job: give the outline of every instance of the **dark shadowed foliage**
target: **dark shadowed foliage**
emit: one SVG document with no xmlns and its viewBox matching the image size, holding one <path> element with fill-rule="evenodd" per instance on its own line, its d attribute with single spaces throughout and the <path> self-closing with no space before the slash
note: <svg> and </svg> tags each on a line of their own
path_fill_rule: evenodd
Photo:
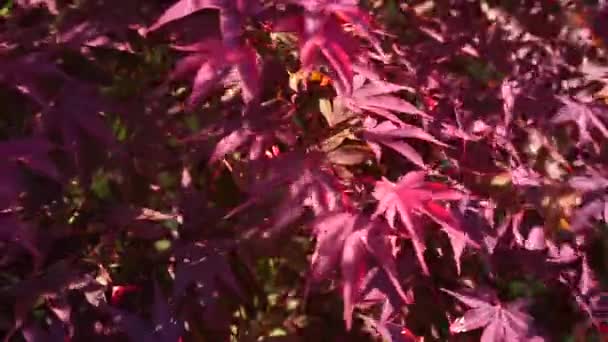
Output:
<svg viewBox="0 0 608 342">
<path fill-rule="evenodd" d="M 7 0 L 0 5 L 0 331 L 5 341 L 142 341 L 146 342 L 257 341 L 291 342 L 304 341 L 602 341 L 608 338 L 608 6 L 605 0 L 469 1 L 457 0 Z"/>
</svg>

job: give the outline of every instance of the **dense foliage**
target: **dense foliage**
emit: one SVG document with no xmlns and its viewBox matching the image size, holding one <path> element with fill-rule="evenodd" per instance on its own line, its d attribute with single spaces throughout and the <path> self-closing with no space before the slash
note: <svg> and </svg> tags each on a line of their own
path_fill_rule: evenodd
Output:
<svg viewBox="0 0 608 342">
<path fill-rule="evenodd" d="M 608 223 L 608 8 L 603 1 L 527 0 L 368 0 L 188 0 L 166 1 L 114 0 L 8 0 L 0 10 L 0 155 L 0 328 L 7 341 L 448 341 L 599 341 L 607 329 Z"/>
</svg>

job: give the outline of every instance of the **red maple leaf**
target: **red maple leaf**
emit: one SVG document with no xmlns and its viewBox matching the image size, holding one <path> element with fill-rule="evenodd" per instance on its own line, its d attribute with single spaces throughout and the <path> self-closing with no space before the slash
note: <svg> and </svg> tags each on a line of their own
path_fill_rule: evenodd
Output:
<svg viewBox="0 0 608 342">
<path fill-rule="evenodd" d="M 419 219 L 421 215 L 425 215 L 441 225 L 450 238 L 454 252 L 455 261 L 459 270 L 459 258 L 466 244 L 479 248 L 478 244 L 471 240 L 464 231 L 459 220 L 451 214 L 448 210 L 437 201 L 452 201 L 462 199 L 463 193 L 453 190 L 444 184 L 424 181 L 425 172 L 410 172 L 401 178 L 396 184 L 384 178 L 375 184 L 374 197 L 379 201 L 374 217 L 383 214 L 392 228 L 396 228 L 395 219 L 397 214 L 411 239 L 420 263 L 424 273 L 428 275 L 429 271 L 423 256 L 426 248 L 422 230 L 422 226 Z"/>
</svg>

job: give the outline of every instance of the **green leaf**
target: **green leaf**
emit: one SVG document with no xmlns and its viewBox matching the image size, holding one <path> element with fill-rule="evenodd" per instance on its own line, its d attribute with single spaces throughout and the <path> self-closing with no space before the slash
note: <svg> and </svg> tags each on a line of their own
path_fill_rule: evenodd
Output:
<svg viewBox="0 0 608 342">
<path fill-rule="evenodd" d="M 127 126 L 119 119 L 121 118 L 116 118 L 113 123 L 112 125 L 112 129 L 115 136 L 116 136 L 117 140 L 122 142 L 126 140 L 128 136 L 128 131 Z"/>
<path fill-rule="evenodd" d="M 193 115 L 189 115 L 191 116 L 187 116 L 184 121 L 189 130 L 193 132 L 196 132 L 200 130 L 200 123 L 197 116 Z"/>
<path fill-rule="evenodd" d="M 171 248 L 171 241 L 166 239 L 162 239 L 155 242 L 154 245 L 155 249 L 160 252 L 163 252 Z"/>
<path fill-rule="evenodd" d="M 275 328 L 267 335 L 270 337 L 283 336 L 287 336 L 287 332 L 282 328 Z"/>
<path fill-rule="evenodd" d="M 163 226 L 171 230 L 177 230 L 179 227 L 179 223 L 177 220 L 173 219 L 170 219 L 163 222 Z"/>
<path fill-rule="evenodd" d="M 0 17 L 8 17 L 11 13 L 14 4 L 13 0 L 8 0 L 0 9 Z"/>
<path fill-rule="evenodd" d="M 166 171 L 162 171 L 164 172 L 159 173 L 157 177 L 158 181 L 163 188 L 169 188 L 177 184 L 177 178 L 173 175 Z"/>
<path fill-rule="evenodd" d="M 91 190 L 98 198 L 103 199 L 107 199 L 112 196 L 112 192 L 110 186 L 109 178 L 107 174 L 102 171 L 98 171 L 93 177 L 91 185 Z"/>
</svg>

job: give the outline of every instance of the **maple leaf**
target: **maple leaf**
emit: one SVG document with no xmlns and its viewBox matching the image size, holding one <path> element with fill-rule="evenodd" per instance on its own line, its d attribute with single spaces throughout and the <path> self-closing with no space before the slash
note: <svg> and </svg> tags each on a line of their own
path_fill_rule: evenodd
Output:
<svg viewBox="0 0 608 342">
<path fill-rule="evenodd" d="M 135 3 L 128 3 L 118 0 L 108 0 L 101 2 L 91 2 L 83 3 L 76 8 L 70 8 L 66 2 L 54 0 L 32 0 L 34 1 L 55 2 L 60 6 L 61 19 L 57 22 L 56 30 L 53 35 L 53 39 L 64 47 L 78 51 L 84 56 L 94 58 L 95 52 L 109 51 L 118 52 L 122 54 L 134 56 L 136 52 L 132 45 L 132 35 L 143 33 L 144 23 L 147 19 L 143 12 L 151 10 L 155 12 L 161 8 L 155 3 L 148 7 Z"/>
<path fill-rule="evenodd" d="M 290 122 L 286 123 L 282 118 L 274 119 L 277 115 L 279 118 L 285 109 L 283 106 L 275 107 L 263 104 L 255 109 L 261 111 L 260 117 L 240 119 L 237 127 L 228 127 L 225 129 L 221 128 L 223 136 L 217 143 L 214 148 L 208 161 L 208 164 L 212 164 L 227 155 L 240 149 L 244 150 L 249 159 L 253 161 L 264 157 L 264 152 L 275 144 L 282 143 L 289 145 L 295 139 L 291 133 L 290 126 Z M 208 132 L 204 131 L 187 138 L 183 141 L 195 141 L 205 139 L 213 135 Z M 285 129 L 281 131 L 274 129 L 278 125 Z M 228 122 L 226 126 L 231 125 Z"/>
<path fill-rule="evenodd" d="M 258 64 L 256 50 L 248 43 L 241 39 L 243 25 L 248 16 L 257 14 L 260 10 L 259 2 L 255 1 L 229 0 L 180 0 L 171 7 L 150 27 L 148 31 L 154 31 L 171 22 L 205 9 L 214 9 L 220 11 L 220 29 L 222 33 L 222 40 L 212 39 L 186 46 L 173 45 L 173 49 L 193 53 L 179 61 L 170 78 L 175 81 L 195 73 L 192 90 L 188 103 L 188 108 L 193 108 L 200 100 L 204 98 L 213 87 L 228 75 L 231 70 L 235 71 L 238 76 L 244 101 L 249 102 L 257 96 L 260 86 L 260 72 Z"/>
<path fill-rule="evenodd" d="M 4 341 L 9 341 L 12 335 L 27 322 L 28 314 L 32 308 L 40 298 L 48 299 L 62 299 L 65 291 L 80 280 L 82 276 L 74 267 L 73 263 L 68 260 L 60 260 L 49 266 L 43 274 L 38 274 L 27 278 L 9 288 L 9 293 L 16 298 L 14 306 L 14 316 L 15 321 L 14 325 L 5 337 Z M 47 305 L 55 314 L 60 321 L 65 319 L 62 314 L 63 310 L 69 318 L 69 307 L 59 310 L 48 303 Z"/>
<path fill-rule="evenodd" d="M 276 192 L 269 192 L 268 189 L 276 189 L 281 191 L 278 196 L 280 202 L 273 211 L 270 223 L 269 233 L 277 232 L 300 217 L 303 213 L 305 208 L 310 208 L 317 215 L 340 208 L 344 205 L 341 200 L 342 196 L 337 178 L 330 173 L 327 167 L 324 154 L 318 152 L 304 153 L 300 151 L 292 151 L 287 153 L 282 153 L 277 157 L 270 159 L 261 159 L 249 164 L 248 172 L 238 175 L 242 190 L 248 193 L 251 197 L 246 203 L 231 212 L 228 216 L 231 216 L 240 211 L 245 207 L 257 202 L 261 202 L 276 198 Z"/>
<path fill-rule="evenodd" d="M 209 40 L 204 43 L 200 43 L 187 46 L 173 46 L 174 49 L 193 53 L 178 62 L 170 77 L 171 80 L 178 80 L 191 77 L 194 73 L 192 91 L 188 99 L 187 106 L 191 109 L 208 95 L 210 91 L 225 79 L 233 72 L 240 83 L 243 100 L 248 103 L 257 97 L 260 85 L 260 69 L 256 50 L 249 44 L 245 42 L 240 42 L 234 46 L 230 47 L 217 40 Z"/>
<path fill-rule="evenodd" d="M 34 172 L 38 173 L 51 179 L 60 180 L 60 173 L 56 166 L 50 158 L 49 153 L 56 147 L 52 143 L 42 138 L 30 138 L 14 139 L 7 142 L 0 143 L 0 153 L 5 157 L 0 164 L 20 163 Z"/>
<path fill-rule="evenodd" d="M 430 116 L 410 103 L 398 97 L 391 94 L 401 90 L 408 89 L 408 87 L 376 79 L 370 79 L 366 85 L 366 81 L 369 76 L 364 76 L 360 74 L 354 76 L 354 89 L 352 93 L 338 94 L 334 101 L 337 107 L 342 106 L 356 113 L 369 112 L 387 119 L 400 126 L 405 125 L 403 121 L 392 112 L 417 115 L 424 118 L 430 119 Z"/>
<path fill-rule="evenodd" d="M 211 241 L 206 243 L 201 242 L 179 246 L 175 250 L 176 259 L 177 265 L 175 271 L 175 280 L 173 290 L 173 298 L 180 298 L 184 297 L 189 286 L 194 284 L 196 293 L 201 303 L 212 305 L 216 299 L 214 293 L 219 288 L 223 286 L 244 299 L 243 293 L 232 271 L 227 255 L 229 246 L 221 241 Z"/>
<path fill-rule="evenodd" d="M 354 53 L 353 44 L 341 30 L 337 24 L 331 21 L 321 24 L 312 24 L 311 26 L 319 25 L 324 27 L 321 32 L 316 32 L 309 38 L 305 39 L 300 48 L 300 57 L 304 70 L 311 69 L 317 63 L 319 52 L 327 59 L 337 75 L 340 83 L 335 83 L 336 89 L 339 93 L 350 93 L 352 90 L 352 80 L 354 74 L 352 68 L 352 61 L 351 57 Z M 316 18 L 312 20 L 320 20 Z"/>
<path fill-rule="evenodd" d="M 324 0 L 318 1 L 296 0 L 290 0 L 290 2 L 299 4 L 305 8 L 309 13 L 314 14 L 323 13 L 332 15 L 339 19 L 341 22 L 351 24 L 356 33 L 364 37 L 370 43 L 377 53 L 382 58 L 386 57 L 379 41 L 372 33 L 371 18 L 368 14 L 364 13 L 358 5 L 358 1 L 346 0 Z M 310 16 L 306 18 L 311 21 L 313 16 Z"/>
<path fill-rule="evenodd" d="M 604 292 L 600 292 L 592 295 L 587 302 L 588 302 L 586 310 L 591 318 L 592 322 L 596 323 L 596 326 L 600 326 L 601 322 L 605 322 L 608 317 L 608 293 Z"/>
<path fill-rule="evenodd" d="M 61 324 L 58 320 L 54 319 L 53 318 L 48 329 L 43 329 L 39 324 L 31 323 L 23 327 L 22 332 L 23 337 L 26 342 L 38 342 L 42 341 L 55 342 L 64 342 L 69 339 L 65 334 L 64 330 Z"/>
<path fill-rule="evenodd" d="M 368 17 L 359 9 L 356 2 L 347 0 L 337 1 L 320 1 L 290 0 L 289 2 L 303 6 L 304 12 L 278 19 L 275 29 L 281 31 L 289 31 L 296 32 L 300 38 L 300 57 L 304 70 L 312 67 L 316 60 L 319 52 L 325 57 L 338 76 L 340 83 L 335 85 L 338 93 L 348 94 L 352 91 L 353 77 L 353 53 L 357 44 L 351 37 L 345 34 L 338 19 L 353 25 L 356 31 L 370 41 L 380 54 L 384 55 L 377 39 L 371 34 Z"/>
<path fill-rule="evenodd" d="M 301 205 L 311 207 L 316 215 L 336 209 L 340 204 L 339 200 L 340 196 L 338 189 L 336 187 L 336 180 L 327 173 L 319 170 L 310 169 L 306 169 L 297 180 L 289 185 L 289 197 L 294 199 L 303 198 Z"/>
<path fill-rule="evenodd" d="M 608 299 L 602 288 L 600 231 L 608 216 L 607 174 L 602 168 L 608 125 L 605 102 L 607 68 L 600 65 L 602 49 L 595 38 L 606 35 L 606 5 L 591 6 L 552 18 L 561 5 L 525 1 L 515 10 L 468 1 L 420 2 L 337 0 L 210 0 L 120 1 L 13 0 L 0 7 L 0 95 L 6 114 L 0 125 L 0 231 L 1 277 L 12 284 L 0 291 L 0 300 L 8 309 L 0 321 L 12 340 L 18 328 L 27 342 L 98 338 L 177 342 L 185 327 L 190 339 L 215 341 L 256 339 L 261 335 L 282 335 L 251 328 L 260 305 L 236 309 L 259 289 L 249 274 L 259 257 L 275 256 L 268 230 L 290 228 L 299 233 L 308 226 L 315 243 L 307 281 L 337 287 L 344 301 L 343 317 L 349 330 L 361 318 L 375 338 L 398 342 L 423 340 L 409 332 L 409 327 L 429 338 L 450 339 L 437 329 L 449 314 L 437 301 L 435 287 L 467 280 L 457 278 L 463 273 L 480 287 L 524 274 L 543 282 L 546 289 L 534 306 L 549 311 L 542 321 L 563 324 L 547 332 L 557 341 L 572 333 L 582 341 L 591 325 L 604 333 Z M 532 321 L 518 302 L 502 303 L 494 294 L 451 292 L 469 306 L 450 329 L 491 340 L 532 341 Z M 392 175 L 404 160 L 386 159 L 367 166 L 369 147 L 352 140 L 368 141 L 379 160 L 388 147 L 403 155 L 416 171 L 393 183 L 373 175 Z M 427 241 L 445 232 L 453 252 L 438 247 L 432 255 L 455 260 L 457 275 L 441 265 L 430 280 L 423 251 L 444 241 Z M 142 267 L 169 265 L 168 299 L 145 276 L 146 270 L 130 268 L 134 257 Z M 111 180 L 114 198 L 97 198 L 86 183 L 101 165 Z M 171 96 L 164 93 L 182 80 L 190 81 L 191 92 L 185 103 L 190 108 L 209 100 L 200 114 L 182 116 L 181 89 Z M 360 332 L 312 331 L 309 326 L 296 329 L 310 339 L 350 341 Z M 74 264 L 51 265 L 68 254 L 81 261 L 87 280 L 72 284 Z M 138 90 L 122 100 L 129 110 L 100 95 L 99 86 L 108 90 Z M 297 75 L 311 71 L 323 75 L 319 85 L 300 91 Z M 579 310 L 559 310 L 545 299 L 570 294 Z M 192 140 L 204 141 L 198 146 L 174 146 L 174 140 L 200 124 L 201 129 Z M 465 266 L 460 260 L 471 239 L 487 246 L 487 253 L 471 253 Z M 552 196 L 546 213 L 543 199 L 553 187 L 569 192 L 567 205 L 553 206 L 565 196 Z M 116 157 L 114 136 L 104 123 L 111 118 L 126 152 Z M 574 129 L 573 139 L 556 138 L 550 128 L 563 126 Z M 177 64 L 160 87 L 155 78 L 176 57 Z M 435 176 L 462 184 L 446 186 L 429 181 L 431 160 Z M 169 250 L 151 245 L 140 238 L 171 240 Z M 551 235 L 542 227 L 555 220 L 566 231 Z M 287 298 L 291 311 L 293 290 L 277 288 L 280 303 Z M 168 56 L 154 34 L 165 35 L 172 53 Z M 287 336 L 266 336 L 268 340 L 299 340 L 298 333 Z M 151 303 L 142 308 L 127 299 L 143 299 L 149 294 Z M 560 106 L 550 123 L 537 113 L 551 112 Z M 263 237 L 240 244 L 259 228 Z M 118 325 L 127 336 L 108 336 Z M 373 27 L 375 18 L 394 35 Z M 317 103 L 330 128 L 318 120 Z M 291 269 L 293 253 L 281 254 Z M 234 179 L 216 182 L 226 170 Z M 462 143 L 455 152 L 443 142 Z M 571 25 L 569 15 L 588 22 Z M 104 324 L 109 315 L 118 319 L 119 324 Z M 293 316 L 288 325 L 300 325 L 301 318 Z M 370 190 L 375 184 L 375 204 L 370 203 Z M 111 157 L 120 163 L 107 163 L 98 156 Z M 229 213 L 223 202 L 238 203 Z M 103 312 L 111 306 L 129 311 Z M 383 55 L 383 47 L 391 48 L 391 56 Z M 264 273 L 258 280 L 273 282 Z M 157 21 L 142 29 L 150 17 Z M 423 146 L 428 155 L 411 147 Z"/>
<path fill-rule="evenodd" d="M 553 263 L 562 264 L 568 264 L 574 262 L 580 258 L 579 251 L 574 248 L 571 244 L 564 244 L 558 245 L 551 241 L 547 241 L 548 253 L 548 261 Z"/>
<path fill-rule="evenodd" d="M 365 323 L 369 326 L 370 330 L 377 333 L 384 341 L 391 342 L 413 342 L 422 341 L 422 338 L 416 336 L 408 329 L 404 326 L 395 323 L 382 321 L 383 320 L 377 320 L 369 316 L 361 315 Z"/>
<path fill-rule="evenodd" d="M 568 182 L 572 187 L 584 193 L 586 198 L 585 202 L 581 207 L 576 209 L 569 225 L 571 230 L 577 232 L 593 227 L 593 220 L 608 222 L 608 195 L 605 195 L 605 191 L 608 186 L 608 178 L 603 174 L 596 170 L 590 170 L 588 175 L 572 177 Z"/>
<path fill-rule="evenodd" d="M 114 108 L 99 97 L 95 90 L 76 84 L 66 85 L 62 91 L 61 95 L 56 101 L 52 102 L 43 117 L 45 128 L 49 133 L 60 133 L 61 141 L 65 149 L 72 154 L 75 165 L 85 180 L 84 171 L 92 168 L 98 163 L 98 159 L 103 159 L 104 154 L 100 152 L 96 160 L 90 154 L 90 148 L 110 150 L 116 147 L 114 137 L 100 114 Z"/>
<path fill-rule="evenodd" d="M 574 212 L 571 222 L 569 225 L 570 229 L 575 232 L 581 232 L 582 230 L 589 229 L 594 227 L 593 223 L 595 220 L 599 221 L 608 222 L 608 196 L 603 196 L 594 199 L 585 204 Z"/>
<path fill-rule="evenodd" d="M 8 61 L 0 61 L 0 69 L 4 71 L 3 79 L 31 99 L 43 109 L 46 118 L 50 121 L 59 121 L 54 124 L 60 127 L 62 136 L 73 135 L 76 127 L 90 136 L 110 145 L 113 140 L 111 132 L 106 128 L 102 120 L 97 114 L 105 109 L 112 109 L 108 102 L 101 98 L 94 85 L 74 79 L 59 69 L 51 59 L 54 56 L 41 55 L 33 55 L 28 56 Z"/>
<path fill-rule="evenodd" d="M 429 271 L 423 255 L 426 248 L 422 231 L 422 227 L 419 221 L 419 216 L 423 214 L 440 224 L 449 237 L 456 256 L 461 251 L 465 243 L 479 249 L 478 244 L 469 238 L 460 225 L 460 221 L 436 201 L 453 201 L 462 199 L 463 193 L 451 189 L 442 183 L 425 182 L 425 172 L 417 171 L 405 175 L 395 184 L 384 178 L 376 184 L 373 195 L 379 201 L 373 217 L 383 214 L 392 228 L 396 228 L 395 219 L 398 215 L 411 239 L 423 272 L 428 275 Z M 456 261 L 458 268 L 459 264 L 458 257 Z"/>
<path fill-rule="evenodd" d="M 546 239 L 544 229 L 542 226 L 536 226 L 532 227 L 525 242 L 524 247 L 529 250 L 544 250 L 546 247 Z"/>
<path fill-rule="evenodd" d="M 138 316 L 121 310 L 110 307 L 105 308 L 113 315 L 113 321 L 125 331 L 131 341 L 156 342 L 177 342 L 180 338 L 183 329 L 180 322 L 175 318 L 171 308 L 164 297 L 156 281 L 154 284 L 154 298 L 152 312 L 152 325 Z"/>
<path fill-rule="evenodd" d="M 368 257 L 372 257 L 386 276 L 388 281 L 379 284 L 380 291 L 384 293 L 395 291 L 400 302 L 408 304 L 412 300 L 404 293 L 399 282 L 396 264 L 389 241 L 389 232 L 378 221 L 371 221 L 365 216 L 343 211 L 335 211 L 322 216 L 313 223 L 313 230 L 317 241 L 311 264 L 311 281 L 316 282 L 329 276 L 330 272 L 340 263 L 343 287 L 342 288 L 344 304 L 344 319 L 349 330 L 352 323 L 352 314 L 357 301 L 361 300 L 362 291 L 365 284 L 366 274 L 375 267 L 370 267 L 366 261 Z"/>
<path fill-rule="evenodd" d="M 608 139 L 608 129 L 601 119 L 601 118 L 608 119 L 608 111 L 606 108 L 599 106 L 595 106 L 591 104 L 578 102 L 565 97 L 559 97 L 559 99 L 563 104 L 563 105 L 552 119 L 552 122 L 559 124 L 570 121 L 574 122 L 578 126 L 581 142 L 592 142 L 593 140 L 590 130 L 590 125 L 594 127 L 603 135 L 604 139 Z"/>
<path fill-rule="evenodd" d="M 28 175 L 23 171 L 28 170 L 33 173 L 37 174 L 56 181 L 60 181 L 62 177 L 54 162 L 50 158 L 49 154 L 56 146 L 42 138 L 22 138 L 0 143 L 0 155 L 4 156 L 0 164 L 0 179 L 3 185 L 0 189 L 0 207 L 5 208 L 14 203 L 18 198 L 20 194 L 26 190 L 29 183 Z"/>
<path fill-rule="evenodd" d="M 519 300 L 507 303 L 501 303 L 492 292 L 480 290 L 475 293 L 468 291 L 456 292 L 441 288 L 441 290 L 451 295 L 466 305 L 470 308 L 463 316 L 454 320 L 450 326 L 451 333 L 461 333 L 484 328 L 480 341 L 482 342 L 533 341 L 544 341 L 540 336 L 530 336 L 531 329 L 532 317 L 527 314 L 523 310 L 528 303 L 524 300 Z"/>
<path fill-rule="evenodd" d="M 555 262 L 562 265 L 567 264 L 573 265 L 575 260 L 581 261 L 575 264 L 580 266 L 580 270 L 564 269 L 559 274 L 558 280 L 569 288 L 571 294 L 581 311 L 587 315 L 588 322 L 598 327 L 605 321 L 607 309 L 606 308 L 607 299 L 606 292 L 601 288 L 598 276 L 589 263 L 589 257 L 583 253 L 578 251 L 566 251 L 563 257 L 554 258 Z"/>
<path fill-rule="evenodd" d="M 242 128 L 235 130 L 230 133 L 222 138 L 216 145 L 209 159 L 208 164 L 212 164 L 222 158 L 229 153 L 233 152 L 242 145 L 250 141 L 254 134 L 250 129 L 246 128 Z"/>
<path fill-rule="evenodd" d="M 304 212 L 304 208 L 310 208 L 316 216 L 342 208 L 341 196 L 342 192 L 338 189 L 335 177 L 320 169 L 306 168 L 303 169 L 297 177 L 291 179 L 286 182 L 286 193 L 281 199 L 281 203 L 274 212 L 271 220 L 272 224 L 271 231 L 276 231 L 285 227 L 300 217 Z"/>
<path fill-rule="evenodd" d="M 37 236 L 33 226 L 32 225 L 22 221 L 15 215 L 4 213 L 0 215 L 0 241 L 17 244 L 26 250 L 34 257 L 36 265 L 40 264 L 42 261 L 42 254 L 37 245 Z"/>
<path fill-rule="evenodd" d="M 349 235 L 345 240 L 341 255 L 342 291 L 342 295 L 344 304 L 343 315 L 347 330 L 350 330 L 352 326 L 352 318 L 353 312 L 359 293 L 359 289 L 366 271 L 365 258 L 365 247 L 362 239 L 364 231 L 356 231 Z"/>
<path fill-rule="evenodd" d="M 20 6 L 24 8 L 27 8 L 41 6 L 45 6 L 51 14 L 56 15 L 58 14 L 58 5 L 56 1 L 54 0 L 18 0 L 16 3 Z"/>
<path fill-rule="evenodd" d="M 220 10 L 220 26 L 224 36 L 224 40 L 228 42 L 236 37 L 240 36 L 243 22 L 247 15 L 254 15 L 260 12 L 261 7 L 258 1 L 232 0 L 179 0 L 163 13 L 157 20 L 147 31 L 154 31 L 167 24 L 206 9 Z"/>
<path fill-rule="evenodd" d="M 398 127 L 390 121 L 385 121 L 378 124 L 372 118 L 367 118 L 364 122 L 363 136 L 371 146 L 378 161 L 381 157 L 381 151 L 378 145 L 379 143 L 396 151 L 418 166 L 426 169 L 423 159 L 415 149 L 400 139 L 409 138 L 413 138 L 433 143 L 440 146 L 447 146 L 433 137 L 422 129 L 415 126 L 403 123 Z"/>
<path fill-rule="evenodd" d="M 346 239 L 355 229 L 357 217 L 351 213 L 347 212 L 338 212 L 324 215 L 318 218 L 312 225 L 314 234 L 316 238 L 316 246 L 311 259 L 311 281 L 318 281 L 327 277 L 335 269 L 340 257 L 342 247 Z"/>
<path fill-rule="evenodd" d="M 600 289 L 599 285 L 598 276 L 589 263 L 589 258 L 586 254 L 582 258 L 581 262 L 580 281 L 579 279 L 578 289 L 582 295 L 588 295 Z"/>
<path fill-rule="evenodd" d="M 66 74 L 55 65 L 50 56 L 41 54 L 29 56 L 8 61 L 0 61 L 0 69 L 6 72 L 0 80 L 8 82 L 36 103 L 42 111 L 42 130 L 49 135 L 60 137 L 63 147 L 71 154 L 74 164 L 79 171 L 84 183 L 88 183 L 90 177 L 86 175 L 100 159 L 103 159 L 104 153 L 90 153 L 90 147 L 103 148 L 107 150 L 115 147 L 115 140 L 113 135 L 102 118 L 101 113 L 111 111 L 118 112 L 117 106 L 101 97 L 97 89 L 94 85 L 77 80 Z M 50 170 L 47 162 L 45 169 Z"/>
</svg>

